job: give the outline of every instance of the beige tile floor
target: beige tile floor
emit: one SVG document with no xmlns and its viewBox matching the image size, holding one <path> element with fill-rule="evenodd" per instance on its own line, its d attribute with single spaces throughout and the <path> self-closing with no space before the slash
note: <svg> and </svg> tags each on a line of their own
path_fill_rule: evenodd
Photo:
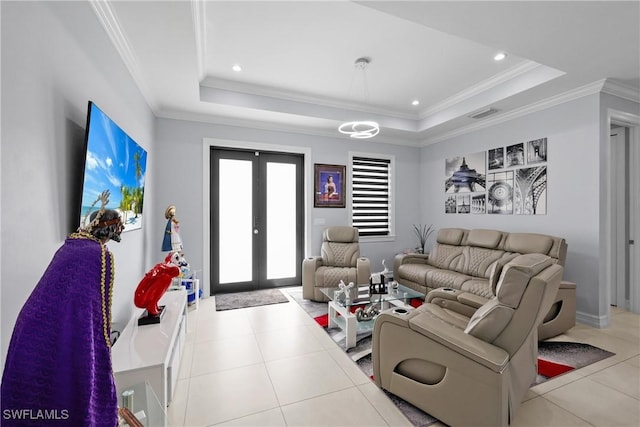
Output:
<svg viewBox="0 0 640 427">
<path fill-rule="evenodd" d="M 215 297 L 202 300 L 198 311 L 190 310 L 186 345 L 175 395 L 167 413 L 170 426 L 410 426 L 409 422 L 388 399 L 307 314 L 295 302 L 220 312 L 215 312 Z M 584 342 L 615 352 L 615 356 L 532 388 L 516 414 L 513 426 L 640 426 L 640 316 L 614 308 L 611 327 L 600 329 L 579 325 L 555 339 Z"/>
</svg>

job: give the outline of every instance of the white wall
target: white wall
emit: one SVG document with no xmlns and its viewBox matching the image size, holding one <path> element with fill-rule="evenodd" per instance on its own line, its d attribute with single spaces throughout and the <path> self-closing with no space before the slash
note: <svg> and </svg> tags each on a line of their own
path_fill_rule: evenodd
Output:
<svg viewBox="0 0 640 427">
<path fill-rule="evenodd" d="M 207 238 L 203 234 L 203 212 L 209 208 L 208 200 L 203 200 L 203 187 L 209 176 L 203 176 L 203 148 L 205 137 L 247 146 L 266 145 L 309 149 L 311 154 L 310 165 L 318 163 L 348 165 L 348 151 L 395 155 L 396 165 L 396 221 L 397 237 L 389 242 L 361 243 L 361 255 L 371 258 L 373 272 L 382 270 L 381 260 L 386 258 L 390 267 L 391 260 L 396 253 L 416 245 L 413 235 L 412 224 L 423 220 L 419 214 L 419 200 L 416 195 L 421 194 L 419 182 L 415 179 L 419 172 L 419 148 L 362 141 L 352 141 L 342 138 L 327 138 L 279 132 L 249 129 L 178 120 L 158 119 L 156 131 L 156 166 L 154 184 L 158 188 L 154 212 L 155 217 L 164 222 L 164 211 L 168 205 L 175 203 L 186 257 L 194 269 L 209 269 L 209 260 L 203 258 L 203 245 Z M 349 209 L 313 208 L 313 198 L 309 196 L 307 208 L 310 212 L 308 229 L 311 238 L 307 255 L 319 255 L 322 231 L 328 226 L 350 224 Z M 164 227 L 157 227 L 152 246 L 156 259 L 162 259 L 161 242 Z M 312 193 L 313 182 L 307 182 L 305 191 Z M 324 225 L 314 225 L 317 220 L 324 220 Z"/>
<path fill-rule="evenodd" d="M 601 94 L 594 94 L 553 107 L 423 148 L 421 180 L 425 183 L 425 193 L 427 197 L 423 198 L 422 211 L 439 227 L 485 228 L 512 231 L 544 233 L 563 237 L 569 242 L 564 278 L 577 283 L 577 307 L 579 319 L 594 325 L 601 325 L 608 312 L 600 279 L 601 237 L 600 193 L 602 140 L 606 132 L 601 133 Z M 547 214 L 534 216 L 512 215 L 444 214 L 444 159 L 545 137 L 548 141 Z M 621 108 L 634 108 L 632 103 L 620 105 Z"/>
<path fill-rule="evenodd" d="M 142 146 L 148 151 L 149 164 L 153 164 L 153 116 L 95 15 L 87 2 L 1 2 L 2 77 L 1 212 L 1 319 L 2 367 L 16 317 L 57 249 L 74 226 L 80 188 L 79 173 L 84 162 L 83 142 L 88 100 L 93 100 Z M 108 245 L 115 257 L 116 268 L 112 318 L 118 323 L 130 317 L 133 291 L 149 265 L 145 258 L 149 232 L 152 227 L 146 206 L 153 206 L 153 193 L 145 193 L 145 229 L 124 233 L 121 243 L 112 242 Z M 154 181 L 151 173 L 146 181 Z M 64 298 L 63 294 L 51 298 Z"/>
</svg>

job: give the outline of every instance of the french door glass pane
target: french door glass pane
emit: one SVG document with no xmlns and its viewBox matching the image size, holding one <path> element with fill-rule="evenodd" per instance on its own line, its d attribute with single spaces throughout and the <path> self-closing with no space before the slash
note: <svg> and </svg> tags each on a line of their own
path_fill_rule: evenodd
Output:
<svg viewBox="0 0 640 427">
<path fill-rule="evenodd" d="M 267 169 L 266 189 L 267 205 L 267 279 L 274 279 L 296 277 L 296 166 L 291 164 L 267 162 Z"/>
<path fill-rule="evenodd" d="M 252 207 L 253 190 L 252 185 L 252 162 L 247 160 L 219 159 L 219 220 L 220 224 L 219 237 L 219 283 L 247 282 L 252 280 L 252 270 L 246 267 L 252 265 L 253 220 Z"/>
</svg>

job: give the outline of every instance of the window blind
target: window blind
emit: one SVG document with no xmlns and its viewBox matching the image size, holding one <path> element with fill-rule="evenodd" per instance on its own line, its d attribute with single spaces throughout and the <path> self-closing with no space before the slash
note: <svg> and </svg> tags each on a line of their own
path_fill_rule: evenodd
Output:
<svg viewBox="0 0 640 427">
<path fill-rule="evenodd" d="M 359 229 L 360 236 L 386 236 L 390 234 L 390 160 L 367 157 L 359 157 L 353 156 L 352 161 L 352 225 Z"/>
</svg>

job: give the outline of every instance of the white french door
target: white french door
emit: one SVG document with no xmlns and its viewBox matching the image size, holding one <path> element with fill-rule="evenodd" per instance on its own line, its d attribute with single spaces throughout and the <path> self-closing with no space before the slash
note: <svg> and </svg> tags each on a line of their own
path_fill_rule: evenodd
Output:
<svg viewBox="0 0 640 427">
<path fill-rule="evenodd" d="M 211 293 L 234 292 L 300 284 L 304 241 L 303 170 L 303 155 L 293 154 L 211 148 Z"/>
</svg>

